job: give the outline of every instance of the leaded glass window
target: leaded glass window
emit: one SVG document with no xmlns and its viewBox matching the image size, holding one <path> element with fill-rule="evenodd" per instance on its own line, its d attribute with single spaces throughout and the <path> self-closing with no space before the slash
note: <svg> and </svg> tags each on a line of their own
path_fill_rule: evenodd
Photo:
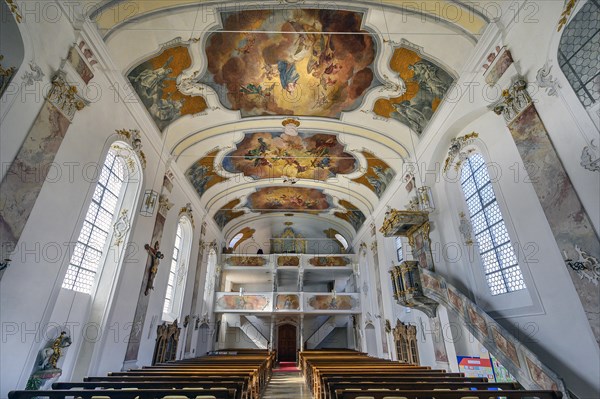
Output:
<svg viewBox="0 0 600 399">
<path fill-rule="evenodd" d="M 96 275 L 106 247 L 108 238 L 112 230 L 114 215 L 121 192 L 124 186 L 125 172 L 125 166 L 121 157 L 116 156 L 116 152 L 111 149 L 108 153 L 101 172 L 78 239 L 73 251 L 65 277 L 63 281 L 62 288 L 90 294 L 95 283 Z"/>
<path fill-rule="evenodd" d="M 178 318 L 180 315 L 183 303 L 183 299 L 188 268 L 187 267 L 190 257 L 193 231 L 191 221 L 186 217 L 181 217 L 177 226 L 173 251 L 163 310 L 163 319 L 172 321 Z"/>
<path fill-rule="evenodd" d="M 559 44 L 558 55 L 558 60 L 560 67 L 585 108 L 592 108 L 600 99 L 600 0 L 589 0 L 572 19 L 565 28 Z"/>
<path fill-rule="evenodd" d="M 514 250 L 497 201 L 483 156 L 476 152 L 465 160 L 461 174 L 461 185 L 466 201 L 475 236 L 478 244 L 487 283 L 493 295 L 516 291 L 526 288 L 516 255 Z"/>
<path fill-rule="evenodd" d="M 177 282 L 177 274 L 180 262 L 180 257 L 182 238 L 182 232 L 181 225 L 179 222 L 177 229 L 172 258 L 168 282 L 163 311 L 165 313 L 170 313 L 172 310 L 172 303 L 173 297 Z"/>
</svg>

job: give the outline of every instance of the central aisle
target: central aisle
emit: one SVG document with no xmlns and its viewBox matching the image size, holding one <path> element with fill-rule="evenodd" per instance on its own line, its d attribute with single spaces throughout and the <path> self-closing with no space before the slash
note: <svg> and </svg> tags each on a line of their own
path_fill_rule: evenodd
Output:
<svg viewBox="0 0 600 399">
<path fill-rule="evenodd" d="M 306 386 L 300 372 L 274 372 L 261 399 L 281 399 L 285 398 L 292 399 L 313 399 L 310 391 Z"/>
</svg>

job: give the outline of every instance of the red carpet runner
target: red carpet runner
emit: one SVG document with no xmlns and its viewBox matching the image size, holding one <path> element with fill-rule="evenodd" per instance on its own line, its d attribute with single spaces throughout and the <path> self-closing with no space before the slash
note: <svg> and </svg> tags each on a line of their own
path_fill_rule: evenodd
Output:
<svg viewBox="0 0 600 399">
<path fill-rule="evenodd" d="M 279 362 L 275 368 L 274 367 L 273 372 L 298 372 L 299 370 L 296 366 L 296 362 Z"/>
</svg>

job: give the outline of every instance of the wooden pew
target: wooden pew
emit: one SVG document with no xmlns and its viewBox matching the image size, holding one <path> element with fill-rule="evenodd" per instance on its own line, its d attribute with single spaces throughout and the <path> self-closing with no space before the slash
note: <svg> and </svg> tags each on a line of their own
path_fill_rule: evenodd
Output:
<svg viewBox="0 0 600 399">
<path fill-rule="evenodd" d="M 205 389 L 224 388 L 230 390 L 235 390 L 235 399 L 242 399 L 242 395 L 244 390 L 244 381 L 180 381 L 176 382 L 162 381 L 130 381 L 126 382 L 120 381 L 113 382 L 105 381 L 99 381 L 97 382 L 57 382 L 52 384 L 52 390 L 59 390 L 86 389 L 129 389 L 133 388 L 142 389 L 182 389 L 186 388 Z"/>
<path fill-rule="evenodd" d="M 336 391 L 336 399 L 365 399 L 369 398 L 374 399 L 396 398 L 417 399 L 464 399 L 468 398 L 487 399 L 493 398 L 522 399 L 529 399 L 533 398 L 544 399 L 561 399 L 563 395 L 559 392 L 543 390 L 528 391 L 524 390 L 488 391 L 456 391 L 434 390 L 375 390 L 349 389 L 347 390 L 340 390 Z"/>
<path fill-rule="evenodd" d="M 234 399 L 235 395 L 234 390 L 224 389 L 152 389 L 150 390 L 137 389 L 133 390 L 58 390 L 36 391 L 11 391 L 8 395 L 8 399 L 34 399 L 38 398 L 59 399 L 65 399 L 71 397 L 83 399 L 97 399 L 101 398 L 120 399 L 156 399 L 175 396 L 184 397 L 191 399 L 199 398 Z"/>
<path fill-rule="evenodd" d="M 469 381 L 453 382 L 425 382 L 421 381 L 415 382 L 377 382 L 369 380 L 370 381 L 354 382 L 342 381 L 326 383 L 325 387 L 326 397 L 329 399 L 333 399 L 336 397 L 335 392 L 340 390 L 357 389 L 365 390 L 370 389 L 401 390 L 409 390 L 418 388 L 420 390 L 434 390 L 438 389 L 459 390 L 469 390 L 473 389 L 480 390 L 500 389 L 505 390 L 517 390 L 520 388 L 519 384 L 507 382 L 503 383 L 489 382 L 473 382 Z"/>
<path fill-rule="evenodd" d="M 481 377 L 444 377 L 442 381 L 439 377 L 431 376 L 425 377 L 403 376 L 371 376 L 366 377 L 362 375 L 346 375 L 344 376 L 327 376 L 323 378 L 323 384 L 324 388 L 322 397 L 329 399 L 335 398 L 335 394 L 333 390 L 330 389 L 331 384 L 342 383 L 358 384 L 373 383 L 382 383 L 411 384 L 411 385 L 424 383 L 427 384 L 438 384 L 442 386 L 447 383 L 457 383 L 470 384 L 487 383 L 487 378 Z"/>
</svg>

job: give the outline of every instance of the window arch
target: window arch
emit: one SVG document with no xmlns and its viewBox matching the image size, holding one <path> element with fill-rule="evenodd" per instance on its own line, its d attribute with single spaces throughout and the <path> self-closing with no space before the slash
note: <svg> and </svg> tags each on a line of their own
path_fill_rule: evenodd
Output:
<svg viewBox="0 0 600 399">
<path fill-rule="evenodd" d="M 342 234 L 336 233 L 334 237 L 342 246 L 344 250 L 347 250 L 348 248 L 348 244 L 347 240 L 341 235 Z"/>
<path fill-rule="evenodd" d="M 168 280 L 163 309 L 163 319 L 172 321 L 178 318 L 181 312 L 186 281 L 192 238 L 192 230 L 191 223 L 187 217 L 181 217 L 178 223 L 176 233 Z"/>
<path fill-rule="evenodd" d="M 491 291 L 492 295 L 496 295 L 521 290 L 526 288 L 522 273 L 494 192 L 484 158 L 480 153 L 474 153 L 465 160 L 461 172 L 461 186 L 467 205 L 475 237 L 477 241 L 487 283 Z"/>
<path fill-rule="evenodd" d="M 597 0 L 590 0 L 585 4 L 566 26 L 560 40 L 558 51 L 558 64 L 586 110 L 596 106 L 600 100 L 600 63 L 598 56 L 600 48 L 600 4 Z"/>
<path fill-rule="evenodd" d="M 109 236 L 113 231 L 113 223 L 118 205 L 121 201 L 127 177 L 127 170 L 124 160 L 117 153 L 116 148 L 111 148 L 107 153 L 92 199 L 87 211 L 82 228 L 76 243 L 63 281 L 62 288 L 90 294 L 96 283 L 96 278 L 107 249 Z"/>
<path fill-rule="evenodd" d="M 239 233 L 233 237 L 229 243 L 229 248 L 234 248 L 239 241 L 243 238 L 244 234 L 240 232 L 241 233 Z"/>
</svg>

